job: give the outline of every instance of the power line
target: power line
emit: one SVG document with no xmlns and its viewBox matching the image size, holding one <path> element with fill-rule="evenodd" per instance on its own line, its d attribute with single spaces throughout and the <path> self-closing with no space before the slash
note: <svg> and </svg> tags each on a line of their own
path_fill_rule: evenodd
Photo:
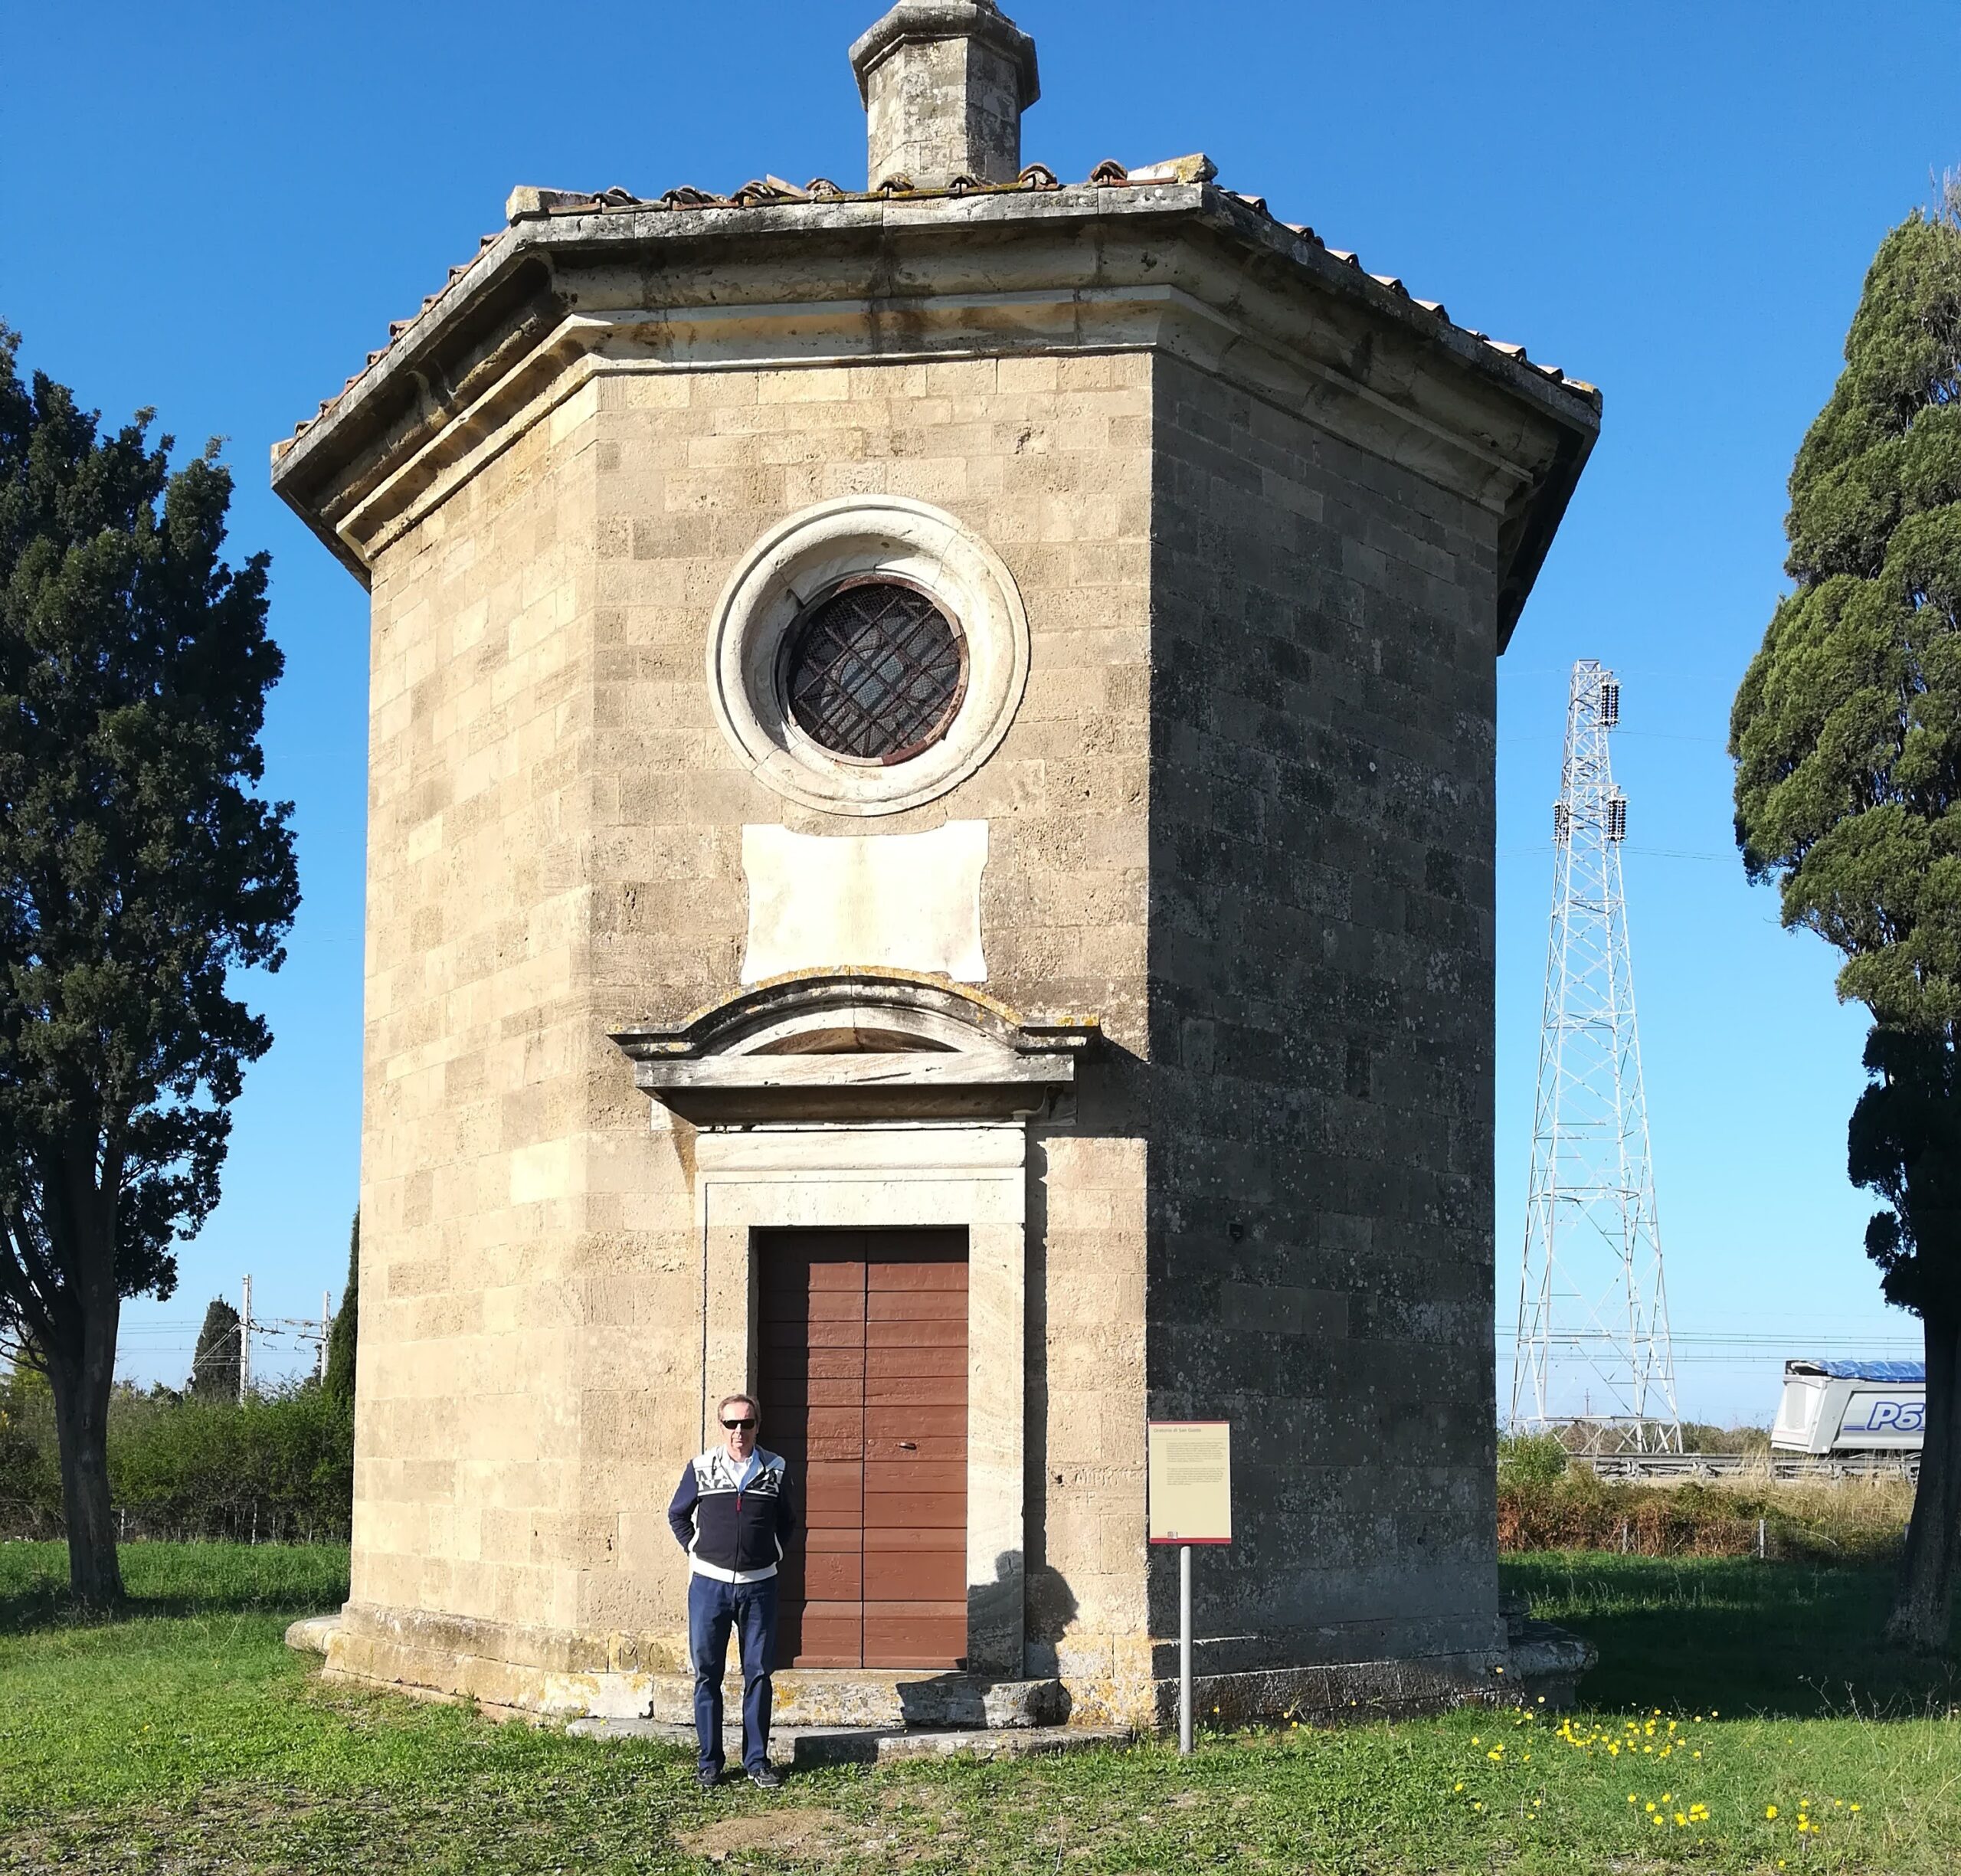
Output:
<svg viewBox="0 0 1961 1876">
<path fill-rule="evenodd" d="M 238 1365 L 237 1399 L 243 1403 L 252 1388 L 252 1351 L 254 1340 L 293 1342 L 313 1346 L 311 1364 L 319 1378 L 325 1380 L 327 1347 L 332 1323 L 330 1292 L 322 1290 L 321 1316 L 317 1319 L 285 1317 L 258 1318 L 252 1315 L 253 1275 L 247 1272 L 242 1279 L 242 1306 L 235 1328 L 222 1339 L 228 1343 L 235 1339 Z M 152 1357 L 188 1345 L 195 1369 L 203 1324 L 190 1318 L 173 1318 L 159 1322 L 119 1326 L 119 1354 L 126 1341 L 142 1338 L 151 1344 L 143 1352 Z"/>
<path fill-rule="evenodd" d="M 1920 1347 L 1924 1345 L 1920 1337 L 1883 1336 L 1857 1337 L 1819 1336 L 1802 1333 L 1773 1335 L 1717 1334 L 1708 1332 L 1678 1331 L 1671 1337 L 1674 1344 L 1759 1347 L 1790 1351 L 1836 1347 L 1852 1349 Z M 1558 1339 L 1575 1342 L 1596 1338 L 1579 1333 L 1560 1335 Z M 1498 1333 L 1500 1341 L 1515 1341 L 1516 1335 L 1500 1329 Z"/>
</svg>

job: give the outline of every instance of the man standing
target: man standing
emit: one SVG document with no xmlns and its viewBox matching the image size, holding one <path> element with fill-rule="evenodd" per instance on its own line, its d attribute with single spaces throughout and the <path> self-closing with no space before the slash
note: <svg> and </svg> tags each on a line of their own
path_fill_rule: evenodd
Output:
<svg viewBox="0 0 1961 1876">
<path fill-rule="evenodd" d="M 725 1441 L 689 1462 L 669 1507 L 669 1527 L 691 1559 L 689 1603 L 690 1653 L 695 1675 L 694 1705 L 699 1741 L 698 1782 L 706 1788 L 718 1784 L 724 1770 L 722 1687 L 731 1627 L 738 1631 L 743 1682 L 743 1764 L 751 1782 L 767 1790 L 779 1788 L 783 1781 L 767 1757 L 772 1694 L 771 1678 L 778 1622 L 778 1567 L 796 1524 L 784 1460 L 757 1445 L 759 1409 L 753 1397 L 739 1393 L 725 1397 L 717 1411 Z"/>
</svg>

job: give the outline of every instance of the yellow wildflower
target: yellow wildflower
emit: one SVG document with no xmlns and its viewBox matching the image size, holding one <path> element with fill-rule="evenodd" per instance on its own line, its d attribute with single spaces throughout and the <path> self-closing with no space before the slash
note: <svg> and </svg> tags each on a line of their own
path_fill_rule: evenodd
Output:
<svg viewBox="0 0 1961 1876">
<path fill-rule="evenodd" d="M 1779 1814 L 1778 1807 L 1773 1803 L 1766 1807 L 1765 1815 L 1767 1819 L 1775 1819 Z"/>
</svg>

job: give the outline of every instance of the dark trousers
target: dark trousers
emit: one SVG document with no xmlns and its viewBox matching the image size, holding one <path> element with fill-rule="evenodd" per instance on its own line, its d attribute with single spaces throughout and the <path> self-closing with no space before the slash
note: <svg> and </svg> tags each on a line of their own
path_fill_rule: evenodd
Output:
<svg viewBox="0 0 1961 1876">
<path fill-rule="evenodd" d="M 775 1578 L 736 1585 L 695 1573 L 690 1576 L 689 1603 L 690 1651 L 695 1675 L 694 1704 L 700 1766 L 719 1771 L 724 1767 L 722 1687 L 731 1628 L 738 1633 L 743 1684 L 743 1764 L 751 1772 L 766 1765 L 772 1697 L 771 1681 L 778 1621 L 778 1586 Z"/>
</svg>

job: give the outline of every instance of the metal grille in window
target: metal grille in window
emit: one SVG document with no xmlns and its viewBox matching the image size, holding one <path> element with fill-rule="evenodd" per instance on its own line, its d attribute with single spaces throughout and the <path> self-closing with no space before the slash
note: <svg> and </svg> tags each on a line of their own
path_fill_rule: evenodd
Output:
<svg viewBox="0 0 1961 1876">
<path fill-rule="evenodd" d="M 883 580 L 849 584 L 820 602 L 800 620 L 788 644 L 785 674 L 790 711 L 797 725 L 824 748 L 848 758 L 887 764 L 905 760 L 938 739 L 957 712 L 964 688 L 965 654 L 959 633 L 933 601 L 915 588 Z"/>
</svg>

